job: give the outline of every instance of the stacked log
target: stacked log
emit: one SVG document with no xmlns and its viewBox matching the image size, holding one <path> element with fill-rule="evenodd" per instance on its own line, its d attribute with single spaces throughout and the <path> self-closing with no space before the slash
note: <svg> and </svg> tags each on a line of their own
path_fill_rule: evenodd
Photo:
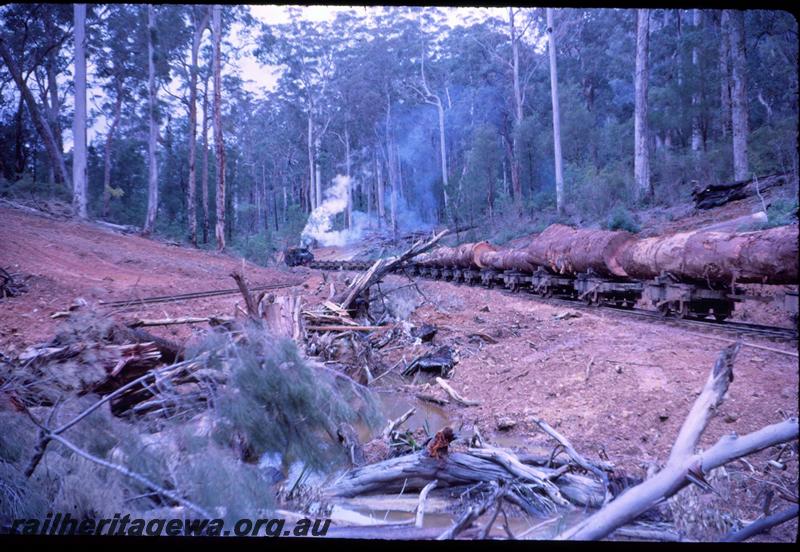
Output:
<svg viewBox="0 0 800 552">
<path fill-rule="evenodd" d="M 443 267 L 455 267 L 468 268 L 473 267 L 484 268 L 479 257 L 484 253 L 495 250 L 495 247 L 485 241 L 480 242 L 463 244 L 455 248 L 443 246 L 433 251 L 427 255 L 418 257 L 416 261 L 424 266 Z"/>
<path fill-rule="evenodd" d="M 638 238 L 628 232 L 570 228 L 556 223 L 533 238 L 525 248 L 499 249 L 485 242 L 470 243 L 454 248 L 442 247 L 419 259 L 420 264 L 439 267 L 490 268 L 502 271 L 509 270 L 530 273 L 541 267 L 559 274 L 574 275 L 591 271 L 601 276 L 648 280 L 667 272 L 681 281 L 728 284 L 734 281 L 741 283 L 797 284 L 798 230 L 796 225 L 779 227 L 758 231 L 735 233 L 704 229 L 651 238 Z"/>
<path fill-rule="evenodd" d="M 599 275 L 625 277 L 626 273 L 618 263 L 618 253 L 636 239 L 633 234 L 622 231 L 610 231 L 572 228 L 561 224 L 553 224 L 533 239 L 527 248 L 530 263 L 542 266 L 559 274 L 574 274 L 586 272 L 590 269 Z"/>
<path fill-rule="evenodd" d="M 625 273 L 632 279 L 649 279 L 667 272 L 685 281 L 729 283 L 733 281 L 744 283 L 783 284 L 796 284 L 798 277 L 798 226 L 783 226 L 760 231 L 737 233 L 698 231 L 637 240 L 628 244 L 618 255 L 618 260 Z"/>
<path fill-rule="evenodd" d="M 502 249 L 482 252 L 478 259 L 481 268 L 486 267 L 501 271 L 510 270 L 526 273 L 532 273 L 537 269 L 536 264 L 531 261 L 531 257 L 526 249 Z"/>
</svg>

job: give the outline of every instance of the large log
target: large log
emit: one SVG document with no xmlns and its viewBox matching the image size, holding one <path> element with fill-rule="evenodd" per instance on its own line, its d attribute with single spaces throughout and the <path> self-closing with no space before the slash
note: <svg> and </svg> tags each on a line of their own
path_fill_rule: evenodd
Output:
<svg viewBox="0 0 800 552">
<path fill-rule="evenodd" d="M 495 250 L 494 246 L 483 240 L 482 242 L 462 244 L 454 248 L 444 246 L 440 247 L 423 257 L 418 257 L 417 262 L 425 266 L 444 267 L 455 267 L 468 268 L 473 267 L 483 268 L 480 258 L 484 253 L 490 252 Z"/>
<path fill-rule="evenodd" d="M 783 226 L 760 231 L 741 233 L 733 233 L 698 231 L 644 239 L 629 243 L 618 256 L 618 263 L 631 279 L 648 279 L 658 276 L 663 272 L 668 272 L 682 281 L 729 283 L 733 281 L 744 283 L 785 284 L 796 284 L 798 276 L 797 268 L 798 256 L 798 226 Z"/>
<path fill-rule="evenodd" d="M 618 265 L 617 254 L 636 238 L 628 232 L 585 229 L 576 229 L 558 223 L 550 226 L 532 240 L 527 248 L 531 263 L 543 266 L 559 274 L 574 274 L 586 272 L 590 269 L 598 274 L 606 276 L 626 276 L 625 271 Z"/>
<path fill-rule="evenodd" d="M 531 273 L 535 271 L 536 267 L 535 263 L 531 262 L 531 257 L 526 249 L 501 249 L 497 250 L 483 251 L 475 261 L 482 268 L 490 268 L 501 271 L 510 270 L 526 273 Z"/>
</svg>

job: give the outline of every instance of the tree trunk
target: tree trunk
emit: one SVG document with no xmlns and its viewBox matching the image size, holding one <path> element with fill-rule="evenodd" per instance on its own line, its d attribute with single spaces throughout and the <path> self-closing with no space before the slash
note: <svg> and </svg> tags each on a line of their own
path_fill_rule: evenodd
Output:
<svg viewBox="0 0 800 552">
<path fill-rule="evenodd" d="M 353 200 L 352 191 L 351 168 L 351 162 L 350 143 L 349 130 L 347 126 L 345 126 L 345 160 L 346 174 L 348 178 L 347 191 L 347 203 L 345 224 L 348 229 L 352 227 L 352 204 Z"/>
<path fill-rule="evenodd" d="M 649 19 L 649 10 L 639 8 L 637 15 L 636 65 L 635 74 L 635 118 L 634 122 L 635 142 L 634 176 L 637 192 L 637 196 L 641 199 L 650 199 L 654 195 L 650 177 L 648 127 L 647 119 L 648 105 L 647 97 L 649 73 L 648 65 Z"/>
<path fill-rule="evenodd" d="M 123 87 L 122 85 L 118 85 L 116 92 L 114 118 L 108 132 L 106 139 L 104 153 L 104 180 L 102 202 L 102 217 L 107 218 L 109 213 L 111 185 L 110 184 L 112 142 L 117 128 L 121 119 Z"/>
<path fill-rule="evenodd" d="M 309 191 L 308 195 L 309 199 L 309 210 L 312 211 L 317 207 L 317 188 L 315 182 L 315 159 L 314 148 L 312 108 L 309 103 L 307 122 L 307 151 L 309 167 Z"/>
<path fill-rule="evenodd" d="M 87 185 L 86 102 L 86 39 L 85 32 L 86 4 L 74 4 L 75 71 L 75 111 L 73 123 L 73 209 L 78 218 L 87 219 Z"/>
<path fill-rule="evenodd" d="M 556 47 L 554 33 L 553 12 L 552 8 L 547 8 L 547 28 L 550 69 L 551 92 L 553 116 L 554 146 L 556 190 L 556 200 L 558 213 L 564 213 L 564 201 L 563 180 L 561 146 L 560 127 L 560 113 L 558 93 L 556 54 Z"/>
<path fill-rule="evenodd" d="M 215 234 L 217 242 L 217 250 L 222 251 L 225 247 L 225 213 L 226 209 L 225 154 L 221 118 L 222 114 L 221 97 L 221 35 L 222 31 L 221 20 L 221 6 L 217 4 L 212 6 L 214 45 L 213 67 L 214 75 L 214 108 L 213 120 L 217 175 L 216 200 L 216 223 Z"/>
<path fill-rule="evenodd" d="M 699 57 L 696 37 L 692 50 L 692 64 L 694 72 L 696 76 L 695 83 L 696 90 L 692 93 L 691 99 L 692 111 L 692 121 L 691 148 L 693 152 L 700 152 L 702 140 L 700 125 L 700 116 L 699 112 L 700 104 L 700 93 L 698 88 L 701 84 L 700 79 L 702 78 L 699 72 Z M 692 12 L 692 20 L 695 36 L 699 32 L 702 20 L 701 10 L 695 8 Z"/>
<path fill-rule="evenodd" d="M 732 66 L 732 88 L 731 86 L 734 179 L 743 180 L 749 177 L 747 142 L 749 129 L 748 116 L 746 58 L 744 36 L 744 15 L 742 11 L 736 10 L 726 10 L 728 14 L 728 28 Z"/>
<path fill-rule="evenodd" d="M 441 164 L 443 188 L 443 198 L 445 213 L 446 213 L 449 207 L 448 190 L 449 185 L 446 155 L 445 126 L 445 122 L 444 109 L 441 100 L 437 98 L 436 106 L 438 112 L 440 147 Z"/>
<path fill-rule="evenodd" d="M 209 229 L 210 224 L 209 209 L 208 176 L 209 153 L 208 140 L 208 122 L 209 118 L 208 105 L 208 85 L 209 77 L 207 73 L 204 82 L 203 113 L 203 125 L 202 129 L 203 151 L 202 176 L 202 196 L 203 218 L 203 243 L 208 245 Z"/>
<path fill-rule="evenodd" d="M 512 188 L 515 204 L 519 209 L 522 199 L 519 156 L 519 143 L 518 134 L 523 117 L 522 106 L 521 91 L 519 79 L 519 43 L 516 31 L 513 7 L 509 7 L 509 27 L 511 39 L 512 53 L 512 74 L 514 109 L 514 126 L 512 142 L 511 159 L 511 170 Z"/>
<path fill-rule="evenodd" d="M 722 138 L 727 138 L 731 128 L 731 105 L 730 44 L 728 34 L 726 31 L 729 25 L 728 21 L 729 11 L 723 10 L 720 17 L 719 38 L 720 38 L 719 47 L 720 87 L 721 100 L 720 104 L 721 134 Z"/>
<path fill-rule="evenodd" d="M 189 224 L 189 241 L 193 246 L 197 246 L 196 186 L 196 159 L 197 109 L 198 61 L 200 44 L 208 19 L 208 12 L 203 9 L 204 15 L 198 22 L 196 8 L 193 8 L 195 27 L 193 36 L 191 56 L 189 102 L 189 171 L 187 197 L 187 216 Z"/>
<path fill-rule="evenodd" d="M 148 157 L 149 172 L 148 183 L 148 203 L 145 224 L 143 230 L 143 235 L 150 235 L 153 231 L 158 208 L 158 175 L 157 144 L 158 130 L 157 107 L 157 95 L 155 71 L 155 46 L 153 42 L 155 33 L 155 7 L 151 3 L 148 7 L 148 102 L 149 124 Z"/>
<path fill-rule="evenodd" d="M 18 88 L 26 104 L 35 128 L 43 142 L 50 161 L 65 185 L 69 187 L 70 180 L 63 157 L 59 150 L 52 130 L 46 119 L 42 115 L 32 93 L 23 78 L 22 72 L 13 57 L 4 39 L 0 35 L 0 56 L 8 69 Z"/>
<path fill-rule="evenodd" d="M 383 178 L 383 165 L 380 154 L 378 153 L 380 145 L 375 150 L 376 178 L 377 202 L 377 208 L 379 224 L 379 227 L 382 227 L 385 221 L 385 203 L 384 199 L 385 193 Z"/>
</svg>

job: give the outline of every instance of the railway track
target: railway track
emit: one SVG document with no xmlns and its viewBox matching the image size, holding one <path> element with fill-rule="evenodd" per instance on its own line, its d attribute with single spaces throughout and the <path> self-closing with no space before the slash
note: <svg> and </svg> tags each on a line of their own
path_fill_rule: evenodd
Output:
<svg viewBox="0 0 800 552">
<path fill-rule="evenodd" d="M 116 308 L 122 308 L 132 306 L 146 305 L 169 302 L 174 302 L 204 298 L 237 294 L 241 292 L 238 288 L 230 288 L 232 289 L 212 290 L 172 295 L 113 301 L 100 301 L 98 304 L 103 307 Z M 251 287 L 250 291 L 267 291 L 295 286 L 299 283 L 284 283 Z"/>
<path fill-rule="evenodd" d="M 796 328 L 763 325 L 729 320 L 720 321 L 710 318 L 666 316 L 659 311 L 640 308 L 625 308 L 604 304 L 597 304 L 589 305 L 579 299 L 560 296 L 545 297 L 519 289 L 513 290 L 497 287 L 498 291 L 517 296 L 523 294 L 532 299 L 548 303 L 589 310 L 604 309 L 625 316 L 642 318 L 657 322 L 676 326 L 695 327 L 711 330 L 717 330 L 740 335 L 751 335 L 780 340 L 798 340 L 798 332 Z M 326 270 L 360 271 L 369 269 L 373 262 L 369 261 L 313 261 L 308 266 L 315 269 Z M 461 282 L 452 282 L 458 285 L 483 285 L 479 282 L 468 284 Z M 427 279 L 431 278 L 422 276 Z"/>
</svg>

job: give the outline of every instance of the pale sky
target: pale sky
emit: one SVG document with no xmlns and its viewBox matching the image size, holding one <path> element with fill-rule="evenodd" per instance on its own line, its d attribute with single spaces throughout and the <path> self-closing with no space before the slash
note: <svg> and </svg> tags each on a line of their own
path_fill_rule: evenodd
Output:
<svg viewBox="0 0 800 552">
<path fill-rule="evenodd" d="M 244 82 L 244 88 L 259 97 L 264 89 L 272 90 L 276 84 L 280 70 L 277 66 L 262 66 L 252 54 L 253 45 L 243 51 L 238 60 L 231 60 L 231 66 L 224 68 L 229 72 L 238 73 Z M 491 8 L 469 7 L 460 8 L 442 7 L 442 11 L 446 14 L 449 24 L 453 26 L 466 22 L 471 18 L 477 20 L 492 16 L 506 18 L 508 8 Z M 367 14 L 380 8 L 375 6 L 340 6 L 313 5 L 309 6 L 293 6 L 299 9 L 304 18 L 314 21 L 331 20 L 340 12 L 351 10 Z M 261 22 L 269 24 L 281 24 L 289 21 L 285 5 L 251 5 L 251 14 Z M 103 100 L 103 92 L 98 83 L 92 81 L 93 68 L 89 59 L 87 70 L 89 77 L 87 100 L 89 109 L 99 108 Z M 110 123 L 102 113 L 95 119 L 94 124 L 87 129 L 87 137 L 90 144 L 99 135 L 104 137 Z M 72 128 L 64 129 L 65 150 L 72 148 Z M 72 109 L 73 101 L 72 94 L 65 98 L 64 109 Z M 237 42 L 243 27 L 239 26 L 233 29 L 233 41 Z M 181 106 L 176 106 L 175 116 L 182 116 L 185 109 Z M 176 94 L 178 83 L 176 79 L 170 89 Z M 253 39 L 257 38 L 260 30 L 256 27 L 253 31 Z M 160 95 L 163 99 L 168 99 L 162 91 Z M 197 123 L 201 124 L 202 112 Z M 70 67 L 70 75 L 74 68 Z M 71 78 L 64 74 L 63 78 Z"/>
<path fill-rule="evenodd" d="M 277 81 L 280 70 L 263 67 L 249 52 L 237 61 L 241 76 L 245 82 L 245 88 L 249 91 L 257 94 L 261 92 L 262 88 L 272 89 Z M 367 14 L 378 11 L 379 6 L 342 6 L 313 5 L 309 6 L 294 6 L 300 9 L 304 18 L 312 21 L 333 20 L 338 13 L 351 10 Z M 465 21 L 471 17 L 479 20 L 491 16 L 503 18 L 507 17 L 507 8 L 490 8 L 468 7 L 461 8 L 443 7 L 443 11 L 447 16 L 449 24 L 454 26 Z M 271 24 L 289 23 L 285 5 L 251 5 L 251 14 L 257 19 L 264 23 Z"/>
</svg>

